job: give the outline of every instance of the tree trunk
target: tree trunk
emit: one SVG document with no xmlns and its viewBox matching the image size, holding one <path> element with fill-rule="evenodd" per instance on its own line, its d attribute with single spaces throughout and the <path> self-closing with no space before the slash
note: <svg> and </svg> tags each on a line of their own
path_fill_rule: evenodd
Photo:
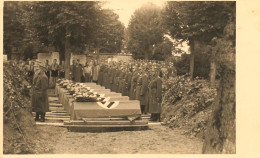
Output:
<svg viewBox="0 0 260 158">
<path fill-rule="evenodd" d="M 236 111 L 235 88 L 235 70 L 226 67 L 222 67 L 220 83 L 218 90 L 218 93 L 215 104 L 215 108 L 213 112 L 213 118 L 209 121 L 207 129 L 205 133 L 205 140 L 203 146 L 203 153 L 210 153 L 212 154 L 217 153 L 232 154 L 236 153 Z"/>
<path fill-rule="evenodd" d="M 69 36 L 67 35 L 65 38 L 65 63 L 64 61 L 65 67 L 65 79 L 70 79 L 70 60 L 71 56 L 70 49 Z M 66 34 L 68 34 L 68 31 L 66 29 Z"/>
<path fill-rule="evenodd" d="M 210 65 L 210 82 L 211 88 L 214 88 L 215 86 L 216 70 L 216 60 L 214 59 L 212 59 Z"/>
<path fill-rule="evenodd" d="M 190 43 L 190 72 L 189 72 L 191 80 L 193 80 L 194 68 L 194 40 L 191 40 Z"/>
</svg>

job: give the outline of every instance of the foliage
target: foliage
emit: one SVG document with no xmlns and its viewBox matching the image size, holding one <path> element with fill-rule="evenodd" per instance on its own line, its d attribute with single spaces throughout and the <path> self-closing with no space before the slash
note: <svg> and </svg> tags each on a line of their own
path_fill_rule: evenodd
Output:
<svg viewBox="0 0 260 158">
<path fill-rule="evenodd" d="M 211 55 L 202 53 L 199 53 L 195 54 L 195 60 L 194 64 L 196 68 L 194 71 L 194 76 L 196 76 L 206 79 L 210 78 L 209 77 L 210 69 L 209 60 L 210 56 Z M 175 60 L 175 66 L 177 70 L 177 74 L 180 75 L 184 75 L 188 73 L 189 73 L 189 69 L 190 55 L 188 54 L 182 54 L 181 58 L 179 60 Z"/>
<path fill-rule="evenodd" d="M 34 26 L 37 31 L 37 36 L 40 40 L 43 43 L 47 46 L 52 44 L 64 57 L 65 47 L 65 39 L 68 38 L 70 46 L 70 51 L 77 53 L 83 51 L 88 43 L 89 44 L 94 36 L 93 32 L 97 24 L 97 14 L 99 7 L 98 2 L 90 2 L 37 2 L 33 3 L 34 12 L 35 14 L 34 22 Z"/>
<path fill-rule="evenodd" d="M 153 54 L 152 59 L 155 60 L 164 60 L 171 56 L 172 54 L 172 50 L 173 46 L 172 42 L 166 39 L 165 40 L 158 44 L 157 44 L 153 50 Z"/>
<path fill-rule="evenodd" d="M 119 20 L 119 16 L 110 9 L 101 9 L 99 13 L 98 20 L 97 20 L 99 24 L 98 24 L 96 29 L 95 30 L 95 37 L 93 40 L 93 47 L 99 50 L 100 50 L 101 53 L 119 53 L 121 52 L 124 36 L 124 26 Z"/>
<path fill-rule="evenodd" d="M 24 43 L 23 40 L 25 36 L 24 27 L 24 26 L 21 22 L 17 16 L 17 14 L 19 14 L 21 10 L 20 10 L 19 6 L 9 2 L 5 2 L 4 5 L 4 18 L 3 16 L 4 22 L 4 52 L 5 54 L 9 54 L 20 50 L 17 49 L 22 47 Z"/>
<path fill-rule="evenodd" d="M 164 31 L 161 21 L 161 10 L 155 5 L 151 3 L 148 3 L 135 11 L 131 17 L 127 32 L 125 33 L 128 35 L 127 40 L 127 50 L 131 53 L 132 53 L 134 58 L 137 59 L 149 59 L 154 58 L 152 54 L 154 46 L 155 46 L 163 41 L 163 37 Z"/>
<path fill-rule="evenodd" d="M 121 50 L 124 30 L 124 26 L 118 19 L 118 15 L 111 10 L 107 9 L 102 9 L 101 6 L 102 2 L 93 1 L 83 2 L 53 2 L 43 1 L 41 2 L 5 2 L 4 14 L 5 32 L 4 40 L 5 52 L 13 52 L 17 50 L 21 53 L 25 54 L 26 58 L 32 57 L 32 52 L 47 51 L 56 51 L 60 52 L 61 57 L 64 61 L 65 55 L 65 39 L 69 38 L 69 51 L 75 53 L 84 53 L 86 49 L 92 51 L 96 49 L 100 49 L 104 52 L 120 52 Z"/>
<path fill-rule="evenodd" d="M 171 127 L 176 128 L 183 128 L 187 130 L 186 132 L 195 136 L 201 134 L 200 136 L 203 137 L 203 133 L 206 128 L 206 124 L 212 111 L 211 108 L 213 104 L 214 100 L 216 96 L 216 89 L 210 89 L 207 81 L 197 78 L 196 78 L 192 82 L 189 77 L 184 75 L 185 76 L 178 76 L 164 81 L 163 88 L 164 91 L 162 104 L 163 108 L 162 116 L 163 122 Z"/>
<path fill-rule="evenodd" d="M 226 5 L 224 9 L 228 9 L 232 11 L 229 16 L 229 20 L 227 24 L 224 29 L 224 33 L 222 37 L 212 39 L 212 49 L 216 56 L 219 64 L 220 82 L 218 89 L 218 93 L 214 107 L 215 107 L 212 115 L 211 120 L 208 124 L 208 128 L 205 136 L 205 140 L 203 146 L 203 153 L 215 153 L 232 154 L 236 153 L 236 80 L 235 57 L 235 36 L 236 38 L 235 29 L 236 18 L 235 10 L 236 12 L 235 3 L 231 5 Z"/>
<path fill-rule="evenodd" d="M 31 84 L 27 82 L 28 78 L 26 74 L 25 68 L 23 65 L 17 66 L 17 62 L 9 62 L 4 64 L 3 83 L 4 94 L 3 101 L 3 107 L 4 139 L 4 153 L 20 154 L 33 153 L 34 143 L 33 145 L 30 139 L 30 135 L 34 130 L 34 121 L 30 111 L 31 107 L 29 90 L 27 87 Z"/>
<path fill-rule="evenodd" d="M 195 39 L 206 42 L 211 40 L 214 37 L 218 37 L 222 35 L 225 26 L 228 20 L 228 15 L 231 11 L 227 9 L 223 9 L 223 6 L 229 3 L 234 3 L 232 2 L 201 2 L 203 1 L 197 2 L 173 1 L 169 2 L 168 1 L 164 11 L 164 23 L 169 31 L 172 37 L 176 39 L 188 40 L 189 41 Z"/>
</svg>

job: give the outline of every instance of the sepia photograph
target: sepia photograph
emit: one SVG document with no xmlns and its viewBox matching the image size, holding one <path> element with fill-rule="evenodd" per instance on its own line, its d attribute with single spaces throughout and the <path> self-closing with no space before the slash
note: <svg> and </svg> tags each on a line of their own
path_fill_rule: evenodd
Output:
<svg viewBox="0 0 260 158">
<path fill-rule="evenodd" d="M 236 14 L 237 6 L 236 1 L 171 1 L 153 0 L 113 1 L 3 1 L 3 143 L 3 155 L 63 154 L 229 154 L 233 155 L 237 154 L 236 93 Z"/>
</svg>

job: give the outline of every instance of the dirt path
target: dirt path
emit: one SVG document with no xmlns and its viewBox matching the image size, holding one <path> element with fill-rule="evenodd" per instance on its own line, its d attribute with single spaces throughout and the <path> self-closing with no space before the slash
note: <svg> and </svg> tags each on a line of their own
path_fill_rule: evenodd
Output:
<svg viewBox="0 0 260 158">
<path fill-rule="evenodd" d="M 68 132 L 66 128 L 59 127 L 41 126 L 37 127 L 42 130 L 41 135 L 43 142 L 46 146 L 45 153 L 54 154 L 136 154 L 134 153 L 143 154 L 197 154 L 201 153 L 202 146 L 202 142 L 196 138 L 188 138 L 180 133 L 182 132 L 178 130 L 173 130 L 168 128 L 164 126 L 153 126 L 150 130 L 142 131 L 123 131 L 117 132 L 95 133 Z"/>
</svg>

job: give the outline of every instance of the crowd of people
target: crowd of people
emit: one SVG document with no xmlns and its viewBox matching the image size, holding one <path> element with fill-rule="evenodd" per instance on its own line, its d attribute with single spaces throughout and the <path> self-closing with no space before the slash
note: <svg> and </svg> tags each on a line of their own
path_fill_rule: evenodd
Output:
<svg viewBox="0 0 260 158">
<path fill-rule="evenodd" d="M 176 71 L 174 68 L 173 63 L 169 62 L 161 62 L 142 60 L 136 60 L 132 62 L 123 62 L 121 61 L 117 62 L 103 63 L 100 67 L 100 71 L 99 69 L 97 83 L 105 87 L 110 89 L 115 92 L 122 93 L 123 96 L 129 96 L 130 100 L 140 100 L 141 110 L 143 114 L 151 113 L 151 121 L 160 121 L 161 106 L 162 98 L 162 86 L 163 78 L 165 79 L 176 76 Z"/>
<path fill-rule="evenodd" d="M 80 64 L 80 59 L 76 60 L 73 60 L 70 66 L 70 79 L 75 82 L 94 82 L 111 90 L 118 93 L 122 93 L 123 96 L 129 96 L 130 100 L 139 100 L 141 107 L 141 113 L 146 114 L 151 113 L 151 121 L 160 121 L 161 106 L 162 98 L 162 83 L 165 79 L 176 76 L 176 71 L 172 62 L 163 62 L 143 60 L 134 60 L 130 62 L 126 62 L 120 61 L 116 62 L 112 61 L 108 62 L 98 62 L 98 60 L 90 60 L 85 63 L 85 65 Z M 59 65 L 55 58 L 50 66 L 48 59 L 44 64 L 39 64 L 39 60 L 27 62 L 27 68 L 28 76 L 32 77 L 34 87 L 37 87 L 37 76 L 43 75 L 39 71 L 44 72 L 47 80 L 46 84 L 48 88 L 54 88 L 57 78 L 64 78 L 65 76 L 64 61 Z M 44 120 L 44 113 L 43 112 L 42 116 Z M 38 121 L 38 112 L 36 118 Z M 45 89 L 47 87 L 41 86 Z M 46 111 L 44 108 L 41 110 Z"/>
</svg>

